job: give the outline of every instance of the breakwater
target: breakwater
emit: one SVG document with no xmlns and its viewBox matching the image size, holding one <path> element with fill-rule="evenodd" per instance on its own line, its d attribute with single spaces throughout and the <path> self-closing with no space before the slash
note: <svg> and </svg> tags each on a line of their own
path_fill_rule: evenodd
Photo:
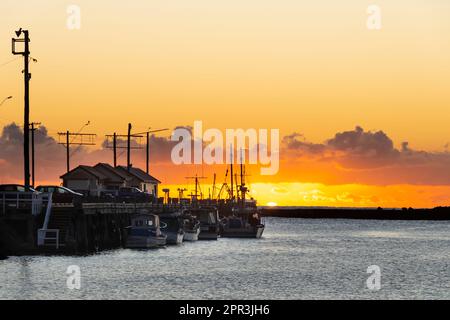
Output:
<svg viewBox="0 0 450 320">
<path fill-rule="evenodd" d="M 272 207 L 274 208 L 263 207 L 261 210 L 262 216 L 269 217 L 301 218 L 308 219 L 361 219 L 384 220 L 450 220 L 450 207 L 438 207 L 430 209 L 414 209 L 410 208 L 396 209 L 368 208 L 318 208 L 296 207 Z"/>
</svg>

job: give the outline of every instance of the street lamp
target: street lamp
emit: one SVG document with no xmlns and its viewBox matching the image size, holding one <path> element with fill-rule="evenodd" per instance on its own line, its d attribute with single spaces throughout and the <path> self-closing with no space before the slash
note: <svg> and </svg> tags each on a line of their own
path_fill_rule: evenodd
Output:
<svg viewBox="0 0 450 320">
<path fill-rule="evenodd" d="M 13 96 L 9 96 L 5 98 L 0 102 L 0 106 L 4 104 L 7 100 L 9 100 L 13 98 Z"/>
</svg>

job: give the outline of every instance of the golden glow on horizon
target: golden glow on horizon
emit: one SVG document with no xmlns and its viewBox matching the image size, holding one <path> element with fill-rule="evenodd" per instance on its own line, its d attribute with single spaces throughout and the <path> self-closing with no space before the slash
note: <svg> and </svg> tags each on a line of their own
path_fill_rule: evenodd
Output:
<svg viewBox="0 0 450 320">
<path fill-rule="evenodd" d="M 326 185 L 315 183 L 254 183 L 250 185 L 250 192 L 249 196 L 256 198 L 259 206 L 320 206 L 343 207 L 372 207 L 395 208 L 407 207 L 422 208 L 429 208 L 439 206 L 447 206 L 450 202 L 450 186 L 397 185 L 383 186 L 375 186 L 354 184 L 340 185 Z M 185 193 L 185 198 L 194 190 L 194 185 L 165 185 L 160 188 L 169 188 L 171 191 L 171 196 L 176 198 L 176 192 L 177 188 L 185 188 L 189 190 Z M 208 191 L 211 190 L 211 185 L 202 185 L 204 197 L 208 198 Z"/>
</svg>

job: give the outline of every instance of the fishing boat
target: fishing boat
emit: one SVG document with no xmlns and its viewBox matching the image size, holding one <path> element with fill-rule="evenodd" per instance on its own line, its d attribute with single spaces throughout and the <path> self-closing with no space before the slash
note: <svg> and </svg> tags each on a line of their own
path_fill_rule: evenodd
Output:
<svg viewBox="0 0 450 320">
<path fill-rule="evenodd" d="M 167 236 L 167 241 L 166 239 L 167 244 L 182 244 L 185 234 L 185 233 L 183 228 L 184 224 L 181 212 L 174 212 L 172 213 L 163 213 L 159 215 L 161 222 L 161 228 Z"/>
<path fill-rule="evenodd" d="M 216 206 L 203 199 L 203 193 L 200 186 L 199 179 L 205 179 L 205 177 L 198 177 L 197 175 L 194 177 L 188 177 L 188 179 L 195 179 L 195 193 L 191 194 L 191 203 L 190 207 L 185 210 L 185 214 L 195 218 L 199 223 L 199 229 L 198 240 L 217 240 L 219 236 L 219 223 L 220 223 L 218 211 Z"/>
<path fill-rule="evenodd" d="M 245 178 L 245 168 L 242 159 L 242 154 L 241 152 L 240 171 L 240 185 L 238 185 L 238 178 L 233 176 L 233 161 L 231 161 L 230 169 L 231 173 L 231 187 L 229 188 L 230 200 L 220 206 L 219 205 L 221 218 L 220 226 L 220 237 L 247 238 L 261 238 L 264 230 L 265 226 L 260 216 L 255 199 L 251 198 L 247 199 L 248 188 L 246 187 Z M 236 188 L 234 188 L 235 182 L 236 184 Z M 236 189 L 236 197 L 234 191 Z"/>
<path fill-rule="evenodd" d="M 183 216 L 184 224 L 183 223 L 184 235 L 184 241 L 197 241 L 200 233 L 200 221 L 194 216 L 186 212 Z"/>
<path fill-rule="evenodd" d="M 256 208 L 252 206 L 246 207 L 236 207 L 232 209 L 232 215 L 221 218 L 220 229 L 220 233 L 221 237 L 240 238 L 261 238 L 265 227 Z"/>
<path fill-rule="evenodd" d="M 219 216 L 217 208 L 213 206 L 207 207 L 199 207 L 191 209 L 191 214 L 197 218 L 200 222 L 200 232 L 198 238 L 200 240 L 217 240 L 219 236 Z"/>
<path fill-rule="evenodd" d="M 126 240 L 126 248 L 156 248 L 165 245 L 167 236 L 161 232 L 160 227 L 160 221 L 158 215 L 143 213 L 145 214 L 138 214 L 131 217 L 131 226 L 127 227 L 128 232 Z"/>
</svg>

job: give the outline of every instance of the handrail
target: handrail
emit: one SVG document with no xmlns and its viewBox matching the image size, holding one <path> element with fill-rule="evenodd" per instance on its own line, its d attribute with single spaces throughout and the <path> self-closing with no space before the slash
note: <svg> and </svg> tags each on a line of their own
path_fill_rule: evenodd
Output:
<svg viewBox="0 0 450 320">
<path fill-rule="evenodd" d="M 49 194 L 45 193 L 27 192 L 6 192 L 2 191 L 4 192 L 0 192 L 1 207 L 2 209 L 1 214 L 6 215 L 8 208 L 12 207 L 16 209 L 29 209 L 32 215 L 39 215 L 45 202 L 47 203 Z"/>
<path fill-rule="evenodd" d="M 48 198 L 47 206 L 46 211 L 44 223 L 42 229 L 47 229 L 48 227 L 49 222 L 51 213 L 52 205 L 52 197 L 53 193 L 49 193 Z"/>
<path fill-rule="evenodd" d="M 60 230 L 58 229 L 38 229 L 38 237 L 37 242 L 38 246 L 46 246 L 46 240 L 54 240 L 55 242 L 54 244 L 56 249 L 59 249 L 60 244 L 59 243 L 59 234 Z M 54 237 L 48 236 L 47 232 L 48 233 L 54 233 L 55 235 Z"/>
</svg>

